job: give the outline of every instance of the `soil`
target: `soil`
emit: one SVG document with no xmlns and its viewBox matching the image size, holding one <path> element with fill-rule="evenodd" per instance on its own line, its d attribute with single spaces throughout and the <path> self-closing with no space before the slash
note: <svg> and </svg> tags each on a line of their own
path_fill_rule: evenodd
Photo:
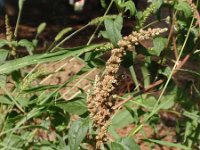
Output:
<svg viewBox="0 0 200 150">
<path fill-rule="evenodd" d="M 37 27 L 41 22 L 47 22 L 47 27 L 43 33 L 39 37 L 40 42 L 38 47 L 36 53 L 43 53 L 48 47 L 52 42 L 56 34 L 62 29 L 68 27 L 72 27 L 75 31 L 84 25 L 93 18 L 97 17 L 102 15 L 105 10 L 101 9 L 96 3 L 90 5 L 94 6 L 92 7 L 87 3 L 86 8 L 81 12 L 74 12 L 72 7 L 66 4 L 66 1 L 60 0 L 57 2 L 54 1 L 48 2 L 45 0 L 40 1 L 36 0 L 32 1 L 27 0 L 24 9 L 21 21 L 19 28 L 19 32 L 18 39 L 33 39 L 36 33 Z M 74 74 L 80 70 L 83 66 L 82 62 L 71 57 L 70 59 L 52 63 L 47 63 L 38 67 L 44 70 L 50 72 L 54 71 L 61 66 L 64 65 L 66 66 L 60 71 L 56 73 L 50 78 L 43 83 L 46 84 L 51 84 L 53 85 L 62 83 L 68 79 Z M 175 136 L 175 128 L 166 126 L 164 123 L 160 123 L 160 124 L 157 128 L 159 135 L 155 135 L 152 128 L 148 126 L 144 126 L 144 132 L 147 133 L 147 137 L 155 138 L 165 137 L 164 140 L 174 142 L 176 142 Z M 95 27 L 91 27 L 85 30 L 64 43 L 63 47 L 74 47 L 82 45 L 85 45 L 95 29 Z M 9 15 L 11 26 L 14 28 L 16 22 L 17 14 L 17 4 L 11 0 L 7 2 L 6 7 L 6 11 Z M 150 144 L 141 140 L 146 137 L 140 133 L 138 133 L 135 138 L 140 145 L 142 150 L 146 150 L 150 149 Z M 126 18 L 123 34 L 128 34 L 132 29 L 134 25 L 134 20 Z M 0 38 L 5 38 L 4 18 L 4 14 L 1 14 L 0 19 Z M 122 136 L 126 135 L 134 128 L 133 124 L 122 129 L 118 129 L 117 132 Z M 78 89 L 78 87 L 85 87 L 84 91 L 90 87 L 90 82 L 86 79 L 74 88 Z M 168 148 L 164 146 L 156 145 L 155 150 L 176 150 L 173 148 Z M 143 0 L 138 3 L 138 9 L 143 9 L 147 4 Z M 97 74 L 99 70 L 95 70 L 86 78 L 94 78 L 95 74 Z M 76 94 L 77 90 L 74 90 L 74 92 L 64 96 L 67 99 Z M 102 39 L 95 37 L 93 41 L 95 43 L 102 42 Z M 20 55 L 27 55 L 27 51 L 19 50 Z M 60 94 L 65 94 L 68 89 L 64 89 Z"/>
</svg>

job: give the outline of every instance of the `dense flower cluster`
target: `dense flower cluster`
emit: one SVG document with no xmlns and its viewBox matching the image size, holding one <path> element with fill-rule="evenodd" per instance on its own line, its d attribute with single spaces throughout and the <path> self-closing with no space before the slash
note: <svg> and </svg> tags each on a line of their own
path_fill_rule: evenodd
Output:
<svg viewBox="0 0 200 150">
<path fill-rule="evenodd" d="M 200 28 L 200 17 L 199 13 L 197 9 L 197 7 L 193 2 L 192 0 L 187 0 L 187 1 L 191 8 L 193 15 L 193 17 L 197 19 L 197 23 L 199 26 Z"/>
<path fill-rule="evenodd" d="M 115 101 L 113 95 L 115 94 L 115 90 L 118 84 L 117 75 L 122 58 L 125 54 L 127 49 L 133 46 L 138 44 L 138 42 L 150 38 L 166 31 L 168 29 L 164 28 L 166 29 L 155 28 L 157 29 L 140 30 L 139 32 L 133 32 L 128 36 L 126 36 L 121 40 L 118 43 L 119 48 L 114 48 L 111 52 L 111 56 L 108 60 L 106 64 L 105 72 L 102 77 L 96 76 L 95 83 L 93 89 L 90 94 L 88 94 L 87 102 L 88 104 L 88 109 L 90 113 L 90 116 L 93 121 L 93 126 L 97 129 L 98 133 L 96 137 L 96 145 L 97 149 L 99 148 L 101 144 L 107 140 L 107 128 L 109 124 L 109 120 L 114 112 L 114 109 L 111 108 L 115 105 Z"/>
<path fill-rule="evenodd" d="M 142 17 L 140 18 L 138 23 L 139 23 L 137 27 L 138 28 L 144 27 L 143 26 L 147 19 L 152 13 L 153 12 L 154 12 L 156 7 L 155 3 L 151 3 L 144 11 L 142 14 Z"/>
</svg>

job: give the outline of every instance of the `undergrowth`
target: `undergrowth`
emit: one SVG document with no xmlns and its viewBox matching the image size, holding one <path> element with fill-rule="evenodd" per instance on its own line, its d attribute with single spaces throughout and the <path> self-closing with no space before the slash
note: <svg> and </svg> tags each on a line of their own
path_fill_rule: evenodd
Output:
<svg viewBox="0 0 200 150">
<path fill-rule="evenodd" d="M 9 23 L 9 16 L 5 15 L 6 38 L 0 40 L 0 118 L 0 148 L 7 150 L 40 150 L 55 150 L 101 149 L 108 150 L 137 150 L 142 149 L 141 143 L 148 143 L 148 149 L 153 149 L 157 146 L 172 147 L 179 149 L 191 150 L 200 148 L 200 80 L 200 17 L 199 12 L 200 6 L 198 0 L 149 0 L 147 8 L 142 11 L 137 10 L 132 0 L 111 0 L 108 5 L 105 0 L 101 0 L 101 4 L 105 11 L 104 15 L 93 19 L 84 26 L 74 31 L 73 27 L 68 27 L 60 31 L 43 54 L 37 54 L 36 50 L 40 42 L 38 38 L 46 27 L 46 23 L 42 23 L 38 26 L 35 38 L 31 40 L 18 38 L 18 30 L 25 0 L 19 0 L 19 12 L 14 32 Z M 80 70 L 65 81 L 57 85 L 44 84 L 58 72 L 68 65 L 72 60 L 81 61 L 84 65 Z M 89 26 L 96 26 L 95 31 L 84 45 L 80 47 L 66 48 L 61 45 L 83 30 L 87 30 Z M 159 136 L 158 126 L 173 128 L 175 133 L 173 141 L 166 141 L 164 136 Z M 124 23 L 126 19 L 134 19 L 132 32 L 127 35 L 123 35 Z M 48 65 L 52 63 L 57 64 L 62 61 L 66 62 L 52 72 L 48 72 Z M 97 44 L 92 42 L 95 36 L 106 39 L 106 43 Z M 125 127 L 132 127 L 124 137 L 117 131 Z M 150 127 L 154 136 L 149 136 L 144 130 L 146 126 Z M 27 56 L 22 57 L 17 50 L 22 49 L 27 50 Z M 87 80 L 87 88 L 79 86 L 83 80 Z M 42 63 L 47 65 L 47 70 L 41 69 Z M 118 11 L 114 14 L 110 13 L 111 8 Z M 109 60 L 105 59 L 104 55 L 110 55 Z M 137 138 L 138 133 L 142 133 L 142 138 Z"/>
</svg>

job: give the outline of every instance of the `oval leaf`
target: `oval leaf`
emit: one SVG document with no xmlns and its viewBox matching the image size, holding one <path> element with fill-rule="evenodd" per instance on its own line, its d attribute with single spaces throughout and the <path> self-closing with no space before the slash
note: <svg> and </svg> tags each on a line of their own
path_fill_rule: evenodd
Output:
<svg viewBox="0 0 200 150">
<path fill-rule="evenodd" d="M 76 99 L 68 101 L 69 102 L 59 103 L 56 105 L 61 108 L 67 112 L 70 113 L 78 115 L 80 115 L 86 112 L 87 110 L 87 108 L 86 103 L 84 99 L 76 98 Z"/>
<path fill-rule="evenodd" d="M 0 42 L 0 48 L 4 47 L 4 46 L 8 45 L 8 41 L 4 39 L 1 39 Z"/>
<path fill-rule="evenodd" d="M 192 11 L 190 5 L 189 6 L 188 2 L 179 2 L 176 6 L 175 4 L 175 8 L 178 10 L 183 12 L 185 17 L 187 18 L 192 16 Z"/>
<path fill-rule="evenodd" d="M 0 49 L 0 64 L 4 63 L 8 55 L 8 51 L 3 49 Z"/>
<path fill-rule="evenodd" d="M 29 54 L 29 55 L 33 55 L 34 46 L 33 43 L 25 39 L 23 39 L 19 41 L 18 44 L 20 46 L 25 47 Z"/>
<path fill-rule="evenodd" d="M 69 138 L 69 142 L 70 150 L 78 150 L 79 148 L 79 146 L 82 141 L 86 135 L 89 125 L 89 120 L 88 118 L 84 119 L 82 119 L 82 118 L 78 120 L 73 123 L 72 124 L 70 129 L 69 130 L 69 135 L 68 133 Z"/>
<path fill-rule="evenodd" d="M 123 22 L 123 20 L 121 16 L 116 16 L 118 17 L 114 20 L 110 19 L 105 19 L 104 23 L 105 25 L 106 30 L 106 34 L 108 38 L 112 43 L 112 45 L 113 43 L 116 47 L 118 42 L 122 37 L 121 33 Z"/>
<path fill-rule="evenodd" d="M 154 39 L 153 42 L 154 47 L 152 48 L 153 49 L 148 52 L 153 55 L 159 56 L 162 51 L 163 51 L 166 46 L 167 42 L 167 39 L 166 38 L 158 37 Z"/>
<path fill-rule="evenodd" d="M 124 7 L 125 7 L 125 11 L 129 11 L 130 12 L 130 16 L 133 16 L 135 14 L 136 10 L 136 8 L 134 2 L 132 0 L 128 0 L 130 1 L 125 2 Z"/>
</svg>

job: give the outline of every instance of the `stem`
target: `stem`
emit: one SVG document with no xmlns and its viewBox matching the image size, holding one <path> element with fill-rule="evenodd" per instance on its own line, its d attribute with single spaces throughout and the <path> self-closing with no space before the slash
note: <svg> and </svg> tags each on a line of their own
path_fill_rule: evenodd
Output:
<svg viewBox="0 0 200 150">
<path fill-rule="evenodd" d="M 25 114 L 25 111 L 23 109 L 14 98 L 7 90 L 5 87 L 1 86 L 0 85 L 1 88 L 7 95 L 14 103 L 19 110 L 24 114 Z"/>
<path fill-rule="evenodd" d="M 21 19 L 21 17 L 23 5 L 22 6 L 22 7 L 19 11 L 16 24 L 14 34 L 15 39 L 17 36 L 19 25 L 19 23 Z"/>
<path fill-rule="evenodd" d="M 171 79 L 173 74 L 174 74 L 174 72 L 179 64 L 179 61 L 180 59 L 186 44 L 189 37 L 190 32 L 192 27 L 193 21 L 194 23 L 194 17 L 192 20 L 188 31 L 184 42 L 179 54 L 177 59 L 168 78 L 159 97 L 155 105 L 154 106 L 153 110 L 152 111 L 149 115 L 150 116 L 147 116 L 144 120 L 144 122 L 148 121 L 159 109 L 158 106 L 162 97 L 164 94 L 169 83 Z"/>
<path fill-rule="evenodd" d="M 87 24 L 85 25 L 74 32 L 70 34 L 70 35 L 65 38 L 55 46 L 49 51 L 52 52 L 61 45 L 69 39 L 79 32 L 83 30 L 89 26 L 91 25 L 89 24 Z"/>
<path fill-rule="evenodd" d="M 86 80 L 86 76 L 87 77 L 97 69 L 98 68 L 94 68 L 87 73 L 78 81 L 68 90 L 63 94 L 62 93 L 62 97 L 64 97 L 71 92 L 72 92 L 72 90 L 78 86 L 80 82 L 81 83 L 85 78 Z"/>
<path fill-rule="evenodd" d="M 91 36 L 87 44 L 88 45 L 91 43 L 95 35 L 100 27 L 100 25 L 101 25 L 103 21 L 99 22 L 99 23 L 96 28 L 94 32 Z M 112 0 L 110 3 L 103 16 L 104 17 L 107 15 L 114 1 L 115 0 Z"/>
<path fill-rule="evenodd" d="M 145 29 L 152 25 L 162 21 L 166 21 L 167 19 L 167 17 L 160 20 L 161 21 L 156 20 L 150 23 L 143 27 L 141 28 L 144 29 Z"/>
</svg>

